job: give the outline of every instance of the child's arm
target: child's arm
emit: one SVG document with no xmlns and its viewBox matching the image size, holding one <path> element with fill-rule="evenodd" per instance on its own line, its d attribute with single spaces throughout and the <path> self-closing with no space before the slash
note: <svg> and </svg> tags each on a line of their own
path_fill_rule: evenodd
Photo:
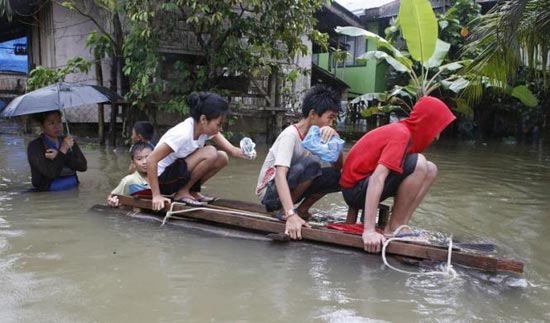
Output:
<svg viewBox="0 0 550 323">
<path fill-rule="evenodd" d="M 165 143 L 156 146 L 155 150 L 147 157 L 147 176 L 149 184 L 152 194 L 152 204 L 153 210 L 157 211 L 163 209 L 166 201 L 169 200 L 161 195 L 158 179 L 158 162 L 163 159 L 170 154 L 173 150 Z"/>
<path fill-rule="evenodd" d="M 117 196 L 115 195 L 127 195 L 128 193 L 127 184 L 127 180 L 128 176 L 125 176 L 119 183 L 111 192 L 107 198 L 107 202 L 109 206 L 114 207 L 118 207 L 119 205 L 119 200 Z"/>
<path fill-rule="evenodd" d="M 236 157 L 244 159 L 251 159 L 238 147 L 233 146 L 221 133 L 217 133 L 212 139 L 212 140 L 218 148 L 226 152 L 230 155 L 234 157 Z"/>
<path fill-rule="evenodd" d="M 107 202 L 109 206 L 113 207 L 117 207 L 119 206 L 119 202 L 118 197 L 112 194 L 110 194 L 107 199 Z"/>
<path fill-rule="evenodd" d="M 310 226 L 301 218 L 298 215 L 294 210 L 294 204 L 292 194 L 288 185 L 287 176 L 289 168 L 284 166 L 277 166 L 277 169 L 275 177 L 275 184 L 277 189 L 277 193 L 281 202 L 283 209 L 284 213 L 284 217 L 286 220 L 285 230 L 285 234 L 289 235 L 293 239 L 301 239 L 301 229 L 304 225 L 308 227 Z"/>
</svg>

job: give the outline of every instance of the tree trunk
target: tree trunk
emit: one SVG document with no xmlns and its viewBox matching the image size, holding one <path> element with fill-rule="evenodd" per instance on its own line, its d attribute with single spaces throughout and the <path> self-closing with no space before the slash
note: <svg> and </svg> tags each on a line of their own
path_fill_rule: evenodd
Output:
<svg viewBox="0 0 550 323">
<path fill-rule="evenodd" d="M 113 21 L 114 36 L 115 42 L 115 46 L 112 64 L 111 69 L 111 90 L 117 92 L 118 86 L 118 79 L 121 74 L 122 66 L 121 57 L 122 59 L 122 29 L 120 21 L 118 14 L 114 13 L 112 17 Z M 114 104 L 111 109 L 110 124 L 110 145 L 114 147 L 116 144 L 116 121 L 118 110 L 118 104 Z M 124 85 L 121 79 L 121 87 Z"/>
<path fill-rule="evenodd" d="M 118 56 L 118 63 L 117 67 L 118 69 L 117 73 L 120 79 L 120 94 L 123 96 L 127 94 L 130 88 L 130 82 L 128 76 L 124 74 L 123 70 L 125 63 L 123 55 L 123 32 L 120 18 L 118 14 L 115 14 L 114 23 L 114 36 L 116 43 L 117 48 L 116 52 Z M 132 125 L 129 125 L 130 129 L 126 123 L 123 119 L 123 125 L 127 125 L 122 129 L 122 138 L 129 138 Z M 122 116 L 124 119 L 127 114 L 125 110 L 129 108 L 126 104 L 122 106 L 123 111 Z"/>
<path fill-rule="evenodd" d="M 104 104 L 98 104 L 98 136 L 100 145 L 105 145 L 105 135 L 104 112 Z M 98 85 L 103 86 L 103 74 L 101 62 L 101 58 L 96 55 L 95 59 L 96 81 Z"/>
</svg>

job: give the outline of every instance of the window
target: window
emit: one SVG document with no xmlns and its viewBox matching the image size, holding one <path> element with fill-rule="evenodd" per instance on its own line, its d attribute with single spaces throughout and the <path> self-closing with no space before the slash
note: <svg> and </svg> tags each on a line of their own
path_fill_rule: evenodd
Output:
<svg viewBox="0 0 550 323">
<path fill-rule="evenodd" d="M 363 62 L 358 61 L 358 57 L 366 52 L 366 40 L 363 36 L 358 37 L 340 36 L 339 41 L 340 44 L 344 44 L 345 48 L 340 49 L 347 49 L 349 54 L 345 61 L 345 66 L 365 66 L 366 64 L 363 60 Z M 342 67 L 344 66 L 343 62 L 338 62 L 338 67 Z"/>
</svg>

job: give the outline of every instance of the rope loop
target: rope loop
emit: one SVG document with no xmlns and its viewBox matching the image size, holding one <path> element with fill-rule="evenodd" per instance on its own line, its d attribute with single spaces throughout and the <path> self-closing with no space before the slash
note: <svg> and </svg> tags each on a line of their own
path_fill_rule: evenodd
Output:
<svg viewBox="0 0 550 323">
<path fill-rule="evenodd" d="M 386 257 L 386 249 L 390 242 L 395 241 L 410 242 L 413 240 L 409 238 L 396 237 L 402 229 L 410 229 L 410 227 L 406 225 L 402 225 L 393 231 L 393 237 L 389 238 L 384 242 L 381 253 L 384 264 L 388 267 L 398 272 L 407 274 L 412 275 L 444 275 L 450 277 L 452 281 L 457 277 L 457 273 L 453 268 L 451 260 L 452 254 L 452 246 L 453 248 L 452 236 L 449 237 L 448 254 L 447 259 L 446 270 L 442 271 L 415 272 L 403 270 L 395 267 L 389 264 Z"/>
</svg>

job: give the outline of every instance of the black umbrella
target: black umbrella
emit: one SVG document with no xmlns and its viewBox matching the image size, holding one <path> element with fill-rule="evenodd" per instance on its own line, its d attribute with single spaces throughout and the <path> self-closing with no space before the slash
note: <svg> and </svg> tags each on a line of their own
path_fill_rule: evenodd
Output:
<svg viewBox="0 0 550 323">
<path fill-rule="evenodd" d="M 72 108 L 93 104 L 119 101 L 123 99 L 116 93 L 102 86 L 60 82 L 30 92 L 17 97 L 8 104 L 0 113 L 0 117 L 7 118 L 11 117 Z"/>
<path fill-rule="evenodd" d="M 73 108 L 85 105 L 118 101 L 122 99 L 119 95 L 102 86 L 60 82 L 30 92 L 15 98 L 0 114 L 0 117 L 6 118 L 23 115 Z"/>
</svg>

